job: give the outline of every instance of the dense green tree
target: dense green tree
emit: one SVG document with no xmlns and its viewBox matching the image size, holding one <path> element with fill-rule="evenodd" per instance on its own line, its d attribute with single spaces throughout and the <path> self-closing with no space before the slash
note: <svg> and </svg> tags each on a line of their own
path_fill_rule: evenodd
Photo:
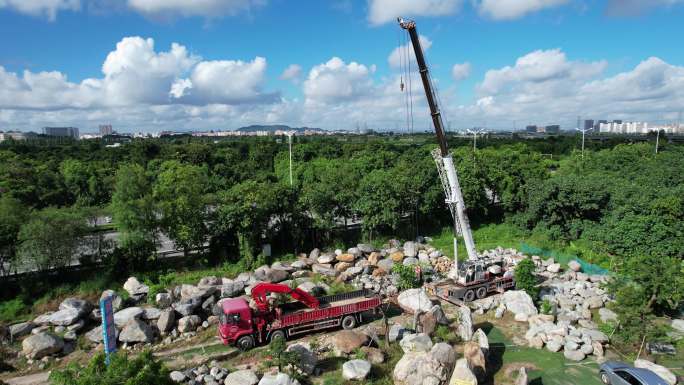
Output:
<svg viewBox="0 0 684 385">
<path fill-rule="evenodd" d="M 18 256 L 23 267 L 29 269 L 46 270 L 66 266 L 73 261 L 82 242 L 82 238 L 87 232 L 86 222 L 82 214 L 77 211 L 70 209 L 47 208 L 40 211 L 33 212 L 28 222 L 22 225 L 18 237 L 19 243 Z"/>
<path fill-rule="evenodd" d="M 398 190 L 399 187 L 391 172 L 383 169 L 376 169 L 365 175 L 361 180 L 359 187 L 359 196 L 353 207 L 363 222 L 363 229 L 372 237 L 374 232 L 384 230 L 395 230 L 398 226 L 402 215 L 401 204 L 401 200 Z"/>
<path fill-rule="evenodd" d="M 537 286 L 538 282 L 535 273 L 535 265 L 531 258 L 525 258 L 515 266 L 515 277 L 516 289 L 523 290 L 532 297 L 533 300 L 536 300 L 540 289 Z"/>
<path fill-rule="evenodd" d="M 161 227 L 176 244 L 183 249 L 186 255 L 191 249 L 203 246 L 206 239 L 207 230 L 206 225 L 207 213 L 206 198 L 205 194 L 208 180 L 205 168 L 197 166 L 180 163 L 176 161 L 167 161 L 161 165 L 161 169 L 153 187 L 153 196 L 161 218 L 160 222 Z"/>
<path fill-rule="evenodd" d="M 26 208 L 22 205 L 20 201 L 8 195 L 2 195 L 0 198 L 0 276 L 4 276 L 10 272 L 16 263 L 16 254 L 19 240 L 18 240 L 20 228 L 25 221 L 28 215 Z"/>
</svg>

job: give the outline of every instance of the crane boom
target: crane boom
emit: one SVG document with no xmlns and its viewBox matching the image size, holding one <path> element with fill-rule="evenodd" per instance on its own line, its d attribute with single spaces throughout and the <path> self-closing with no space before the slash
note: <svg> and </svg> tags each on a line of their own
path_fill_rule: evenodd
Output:
<svg viewBox="0 0 684 385">
<path fill-rule="evenodd" d="M 416 26 L 414 21 L 398 18 L 399 25 L 408 32 L 411 40 L 430 111 L 439 146 L 439 155 L 442 159 L 437 159 L 446 195 L 446 202 L 449 206 L 454 218 L 454 250 L 455 264 L 450 275 L 457 274 L 457 255 L 456 244 L 457 234 L 459 229 L 463 237 L 469 259 L 474 260 L 478 258 L 468 218 L 465 210 L 465 206 L 456 171 L 451 154 L 449 153 L 441 115 L 432 85 Z"/>
</svg>

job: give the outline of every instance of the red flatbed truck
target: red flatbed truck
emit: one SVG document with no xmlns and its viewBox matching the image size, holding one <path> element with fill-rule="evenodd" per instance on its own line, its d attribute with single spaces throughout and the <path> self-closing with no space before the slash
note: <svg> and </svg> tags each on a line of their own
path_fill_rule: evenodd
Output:
<svg viewBox="0 0 684 385">
<path fill-rule="evenodd" d="M 339 327 L 350 330 L 363 321 L 362 314 L 367 311 L 375 311 L 382 303 L 380 296 L 369 291 L 363 290 L 322 297 L 315 297 L 299 289 L 292 289 L 286 285 L 265 283 L 254 286 L 251 293 L 257 309 L 252 309 L 244 298 L 227 299 L 222 302 L 222 312 L 219 325 L 219 335 L 225 345 L 234 345 L 243 350 L 247 350 L 258 344 L 263 344 L 277 338 L 286 338 L 318 330 Z M 277 305 L 271 304 L 268 298 L 268 293 L 280 293 L 289 295 L 298 301 Z"/>
</svg>

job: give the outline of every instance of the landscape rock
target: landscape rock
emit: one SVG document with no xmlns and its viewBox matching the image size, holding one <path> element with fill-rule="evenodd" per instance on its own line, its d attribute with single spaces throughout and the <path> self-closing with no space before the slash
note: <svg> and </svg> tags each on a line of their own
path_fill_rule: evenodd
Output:
<svg viewBox="0 0 684 385">
<path fill-rule="evenodd" d="M 336 260 L 340 262 L 345 262 L 350 263 L 355 261 L 355 257 L 353 254 L 345 253 L 346 254 L 341 254 L 336 256 Z"/>
<path fill-rule="evenodd" d="M 67 309 L 60 310 L 51 314 L 49 318 L 50 325 L 58 326 L 68 326 L 74 324 L 82 315 L 77 309 L 69 308 L 65 308 Z"/>
<path fill-rule="evenodd" d="M 462 358 L 457 361 L 455 366 L 450 380 L 448 385 L 477 385 L 478 383 L 477 379 L 468 364 L 466 358 Z"/>
<path fill-rule="evenodd" d="M 182 383 L 182 382 L 186 381 L 187 378 L 186 375 L 179 371 L 172 371 L 169 375 L 171 380 L 177 383 Z"/>
<path fill-rule="evenodd" d="M 40 333 L 28 337 L 22 341 L 22 353 L 30 359 L 37 360 L 49 355 L 55 354 L 60 352 L 64 346 L 64 341 L 59 337 L 53 334 L 47 333 Z"/>
<path fill-rule="evenodd" d="M 133 297 L 137 297 L 149 294 L 149 287 L 140 282 L 136 277 L 131 277 L 124 283 L 123 288 Z"/>
<path fill-rule="evenodd" d="M 102 343 L 103 341 L 103 335 L 102 326 L 100 325 L 85 334 L 86 338 L 92 342 L 97 343 Z M 117 340 L 119 334 L 118 330 L 115 328 L 115 333 Z"/>
<path fill-rule="evenodd" d="M 259 382 L 258 385 L 300 385 L 299 381 L 295 379 L 290 378 L 290 376 L 284 373 L 278 373 L 276 374 L 264 374 L 264 375 Z"/>
<path fill-rule="evenodd" d="M 429 351 L 433 347 L 433 343 L 428 335 L 423 333 L 418 334 L 411 334 L 406 336 L 400 341 L 400 345 L 404 353 L 419 352 L 425 352 Z"/>
<path fill-rule="evenodd" d="M 547 271 L 548 271 L 552 273 L 557 273 L 561 270 L 561 266 L 560 263 L 553 263 L 547 266 Z"/>
<path fill-rule="evenodd" d="M 479 328 L 474 332 L 472 340 L 477 342 L 485 357 L 488 355 L 489 349 L 488 337 L 487 336 L 482 329 Z"/>
<path fill-rule="evenodd" d="M 77 298 L 68 298 L 61 302 L 59 306 L 59 310 L 63 310 L 72 309 L 78 311 L 79 315 L 82 316 L 88 313 L 92 310 L 92 305 L 85 300 Z"/>
<path fill-rule="evenodd" d="M 135 319 L 142 317 L 144 310 L 139 307 L 129 307 L 114 313 L 114 322 L 117 328 L 123 328 L 130 320 Z"/>
<path fill-rule="evenodd" d="M 403 252 L 399 251 L 395 251 L 389 255 L 389 259 L 394 262 L 398 262 L 396 263 L 402 262 L 405 257 L 405 255 Z"/>
<path fill-rule="evenodd" d="M 161 315 L 161 310 L 153 307 L 144 307 L 143 310 L 142 319 L 147 320 L 157 320 Z"/>
<path fill-rule="evenodd" d="M 116 291 L 108 289 L 103 291 L 100 297 L 100 300 L 104 299 L 108 297 L 112 297 L 112 303 L 113 311 L 115 312 L 120 310 L 123 306 L 123 299 Z"/>
<path fill-rule="evenodd" d="M 473 336 L 473 326 L 472 313 L 469 307 L 465 306 L 459 306 L 457 310 L 458 318 L 458 329 L 457 327 L 459 337 L 464 341 L 470 341 Z"/>
<path fill-rule="evenodd" d="M 367 360 L 372 364 L 380 364 L 384 362 L 384 353 L 380 349 L 372 347 L 364 346 L 360 348 L 362 349 L 361 350 L 365 355 Z"/>
<path fill-rule="evenodd" d="M 238 370 L 227 375 L 224 381 L 224 385 L 255 385 L 259 383 L 259 380 L 256 374 L 251 370 Z"/>
<path fill-rule="evenodd" d="M 564 357 L 569 360 L 574 361 L 581 361 L 585 358 L 585 354 L 582 351 L 578 350 L 566 350 L 568 349 L 564 350 Z"/>
<path fill-rule="evenodd" d="M 291 352 L 295 352 L 298 356 L 300 360 L 299 365 L 303 372 L 309 375 L 313 374 L 318 360 L 316 353 L 311 350 L 309 345 L 304 343 L 297 343 L 291 345 L 287 347 L 286 351 Z"/>
<path fill-rule="evenodd" d="M 430 311 L 433 305 L 425 290 L 421 288 L 414 289 L 409 289 L 400 293 L 397 299 L 399 304 L 403 310 L 411 314 L 415 314 L 415 312 L 426 312 Z"/>
<path fill-rule="evenodd" d="M 393 324 L 392 324 L 389 330 L 389 341 L 392 342 L 396 342 L 401 340 L 405 335 L 412 334 L 409 330 L 405 329 L 401 324 L 395 323 Z"/>
<path fill-rule="evenodd" d="M 9 326 L 9 333 L 10 337 L 14 340 L 18 338 L 22 337 L 31 333 L 31 331 L 37 326 L 31 322 L 23 322 Z"/>
<path fill-rule="evenodd" d="M 141 320 L 137 319 L 131 319 L 125 326 L 119 335 L 118 339 L 122 342 L 131 344 L 132 343 L 147 343 L 152 342 L 154 338 L 154 334 L 151 328 L 146 323 Z"/>
<path fill-rule="evenodd" d="M 336 333 L 332 338 L 332 342 L 334 346 L 336 351 L 344 354 L 348 354 L 353 353 L 357 349 L 364 345 L 368 340 L 368 336 L 362 333 L 357 332 L 352 330 L 343 330 Z"/>
<path fill-rule="evenodd" d="M 332 277 L 335 277 L 337 274 L 336 270 L 331 267 L 330 265 L 324 264 L 315 264 L 313 265 L 312 266 L 312 271 L 315 273 Z"/>
<path fill-rule="evenodd" d="M 182 333 L 191 332 L 196 331 L 197 328 L 202 322 L 199 316 L 195 315 L 192 315 L 183 317 L 178 320 L 178 331 Z"/>
<path fill-rule="evenodd" d="M 575 260 L 570 260 L 572 261 L 568 262 L 568 266 L 570 269 L 571 270 L 575 272 L 580 272 L 581 268 L 581 264 Z"/>
<path fill-rule="evenodd" d="M 155 297 L 155 303 L 161 308 L 165 308 L 170 307 L 173 301 L 172 297 L 169 293 L 165 292 L 160 292 L 162 293 L 157 293 Z"/>
<path fill-rule="evenodd" d="M 386 258 L 387 259 L 383 259 L 379 260 L 377 264 L 378 268 L 387 273 L 391 272 L 394 265 L 394 261 L 392 259 Z"/>
<path fill-rule="evenodd" d="M 411 241 L 408 241 L 404 243 L 403 248 L 403 252 L 404 256 L 409 257 L 416 257 L 418 252 L 417 244 L 416 243 Z"/>
<path fill-rule="evenodd" d="M 415 352 L 405 353 L 395 366 L 393 373 L 393 377 L 395 385 L 438 385 L 446 382 L 455 358 L 455 354 L 449 345 L 442 343 L 438 343 L 428 352 Z"/>
<path fill-rule="evenodd" d="M 516 315 L 519 314 L 523 314 L 527 316 L 539 314 L 533 302 L 531 297 L 523 290 L 511 290 L 504 292 L 502 298 L 502 302 L 506 307 L 506 309 L 510 311 Z"/>
<path fill-rule="evenodd" d="M 639 368 L 647 369 L 652 371 L 662 378 L 666 382 L 670 385 L 675 385 L 677 382 L 677 378 L 670 370 L 665 367 L 643 359 L 638 359 L 634 361 L 634 367 Z"/>
<path fill-rule="evenodd" d="M 471 369 L 475 369 L 477 368 L 480 373 L 484 374 L 486 371 L 486 359 L 482 350 L 477 342 L 473 341 L 467 341 L 464 346 L 464 357 L 467 361 Z"/>
<path fill-rule="evenodd" d="M 519 368 L 518 375 L 516 378 L 515 383 L 514 385 L 526 385 L 528 384 L 528 380 L 527 369 L 523 366 Z"/>
<path fill-rule="evenodd" d="M 161 313 L 157 321 L 157 326 L 160 332 L 164 334 L 171 332 L 175 326 L 175 311 L 172 309 L 164 309 Z"/>
<path fill-rule="evenodd" d="M 365 379 L 370 372 L 371 368 L 371 363 L 365 360 L 356 359 L 347 362 L 343 364 L 342 371 L 343 378 L 347 380 L 361 380 Z"/>
</svg>

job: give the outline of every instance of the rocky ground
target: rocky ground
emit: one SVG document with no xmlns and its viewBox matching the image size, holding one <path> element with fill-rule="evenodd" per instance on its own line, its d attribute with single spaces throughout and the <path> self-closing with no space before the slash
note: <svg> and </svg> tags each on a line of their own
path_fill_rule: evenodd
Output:
<svg viewBox="0 0 684 385">
<path fill-rule="evenodd" d="M 451 268 L 451 261 L 427 243 L 391 241 L 380 250 L 366 244 L 360 244 L 347 250 L 325 252 L 315 249 L 292 263 L 277 262 L 234 277 L 204 277 L 194 285 L 173 286 L 149 299 L 150 288 L 131 276 L 123 285 L 127 299 L 110 289 L 102 293 L 102 298 L 112 297 L 119 349 L 136 351 L 148 348 L 161 350 L 187 343 L 217 324 L 223 299 L 243 296 L 248 299 L 252 287 L 260 282 L 278 282 L 294 286 L 318 295 L 327 293 L 331 288 L 320 277 L 373 291 L 394 299 L 410 320 L 417 312 L 418 331 L 408 326 L 411 322 L 391 324 L 388 336 L 377 325 L 326 334 L 313 346 L 304 342 L 289 345 L 303 358 L 304 376 L 316 376 L 320 357 L 333 353 L 345 359 L 340 372 L 344 379 L 354 381 L 367 379 L 374 368 L 388 359 L 380 347 L 380 340 L 398 341 L 403 353 L 392 370 L 393 382 L 405 385 L 474 384 L 484 376 L 488 345 L 486 332 L 473 328 L 473 315 L 493 314 L 496 319 L 511 313 L 515 321 L 528 329 L 519 343 L 555 352 L 562 350 L 566 360 L 581 361 L 590 356 L 600 359 L 604 354 L 609 339 L 598 327 L 596 316 L 603 323 L 615 321 L 615 314 L 604 306 L 611 300 L 600 286 L 605 277 L 582 274 L 579 264 L 571 262 L 566 269 L 554 261 L 532 256 L 541 278 L 541 299 L 546 302 L 545 314 L 540 314 L 532 299 L 524 291 L 509 291 L 454 308 L 454 314 L 446 315 L 440 304 L 419 288 L 399 292 L 397 275 L 391 272 L 395 264 L 409 265 L 420 264 L 426 274 L 443 275 Z M 21 351 L 16 354 L 25 358 L 29 368 L 41 369 L 52 362 L 62 360 L 78 349 L 102 349 L 101 311 L 96 305 L 79 298 L 67 298 L 54 311 L 43 314 L 28 322 L 11 325 L 6 332 L 12 341 L 21 341 Z M 298 380 L 289 374 L 247 364 L 241 369 L 228 371 L 217 362 L 173 371 L 172 377 L 176 382 L 195 385 L 204 384 L 297 384 Z M 431 337 L 440 324 L 450 328 L 464 344 L 458 347 L 442 342 L 435 343 Z M 512 264 L 528 257 L 514 250 L 499 248 L 482 253 L 488 257 L 500 258 Z M 526 376 L 523 367 L 517 377 L 522 385 Z M 682 320 L 674 320 L 673 327 L 683 329 Z M 464 357 L 457 360 L 456 350 Z M 665 368 L 655 368 L 667 375 Z"/>
</svg>

